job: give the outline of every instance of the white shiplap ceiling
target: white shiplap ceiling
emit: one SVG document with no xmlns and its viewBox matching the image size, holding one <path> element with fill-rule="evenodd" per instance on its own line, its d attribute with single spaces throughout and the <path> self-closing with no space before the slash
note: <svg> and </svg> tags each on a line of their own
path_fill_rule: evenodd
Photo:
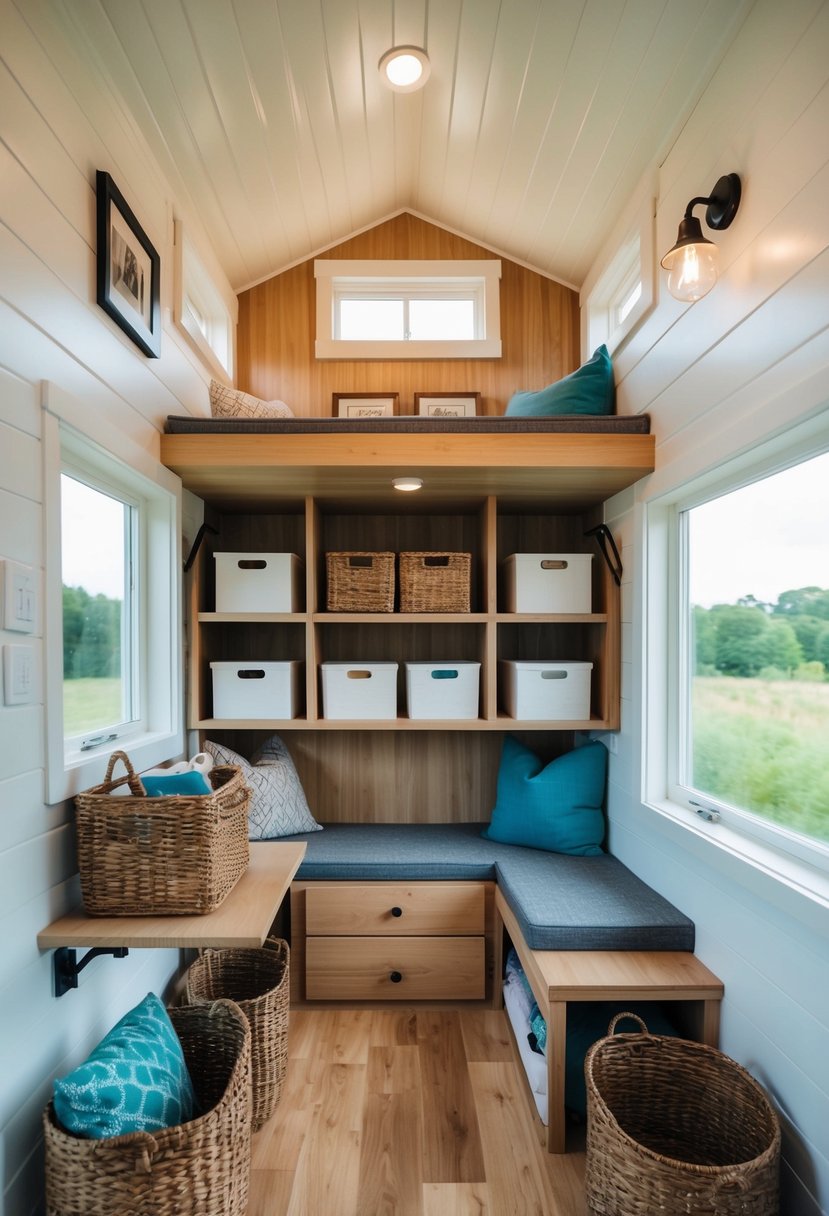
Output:
<svg viewBox="0 0 829 1216">
<path fill-rule="evenodd" d="M 196 207 L 232 286 L 243 288 L 401 209 L 410 209 L 570 284 L 579 285 L 624 204 L 669 148 L 749 4 L 742 0 L 63 0 L 57 4 L 77 35 L 76 44 L 118 89 L 176 193 Z M 382 86 L 376 66 L 383 52 L 398 43 L 424 46 L 432 63 L 431 77 L 422 92 L 394 94 Z"/>
</svg>

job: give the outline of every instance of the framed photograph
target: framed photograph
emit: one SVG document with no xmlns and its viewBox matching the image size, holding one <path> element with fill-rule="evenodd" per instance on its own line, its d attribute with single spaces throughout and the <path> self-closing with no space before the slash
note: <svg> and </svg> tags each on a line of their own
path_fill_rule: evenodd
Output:
<svg viewBox="0 0 829 1216">
<path fill-rule="evenodd" d="M 435 418 L 448 418 L 474 416 L 478 413 L 481 395 L 479 391 L 471 393 L 433 393 L 429 394 L 419 393 L 414 393 L 415 412 L 420 415 Z"/>
<path fill-rule="evenodd" d="M 343 418 L 374 418 L 395 416 L 399 411 L 399 393 L 333 393 L 333 412 L 335 416 Z"/>
<path fill-rule="evenodd" d="M 147 356 L 159 358 L 161 339 L 160 280 L 160 258 L 128 204 L 108 173 L 96 171 L 97 228 L 97 302 Z"/>
</svg>

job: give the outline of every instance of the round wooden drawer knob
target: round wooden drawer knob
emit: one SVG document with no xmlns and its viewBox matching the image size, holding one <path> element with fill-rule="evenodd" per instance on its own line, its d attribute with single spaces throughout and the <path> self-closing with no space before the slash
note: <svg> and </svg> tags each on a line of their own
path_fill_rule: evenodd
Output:
<svg viewBox="0 0 829 1216">
<path fill-rule="evenodd" d="M 398 918 L 402 916 L 403 912 L 402 908 L 398 906 L 394 906 L 391 910 L 392 916 Z"/>
<path fill-rule="evenodd" d="M 402 974 L 398 971 L 392 971 L 389 976 L 390 981 L 393 983 L 400 983 L 402 980 Z"/>
</svg>

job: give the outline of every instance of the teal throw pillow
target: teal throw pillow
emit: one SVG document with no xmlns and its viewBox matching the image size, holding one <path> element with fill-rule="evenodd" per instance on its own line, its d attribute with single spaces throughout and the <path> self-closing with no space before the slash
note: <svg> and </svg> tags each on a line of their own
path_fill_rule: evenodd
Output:
<svg viewBox="0 0 829 1216">
<path fill-rule="evenodd" d="M 68 1075 L 54 1081 L 54 1110 L 59 1123 L 67 1131 L 83 1138 L 100 1139 L 141 1131 L 153 1132 L 188 1121 L 196 1114 L 196 1099 L 179 1039 L 162 1001 L 150 992 L 137 1006 L 125 1015 L 94 1049 L 85 1062 Z"/>
<path fill-rule="evenodd" d="M 612 364 L 610 356 L 605 345 L 601 345 L 587 362 L 570 375 L 538 391 L 524 391 L 513 394 L 506 408 L 506 416 L 538 416 L 580 414 L 603 415 L 613 414 L 615 409 L 615 390 Z"/>
<path fill-rule="evenodd" d="M 481 833 L 485 838 L 502 843 L 526 846 L 554 852 L 585 856 L 601 854 L 605 828 L 603 809 L 608 754 L 602 743 L 594 741 L 556 758 L 545 766 L 536 754 L 512 736 L 507 736 L 504 741 L 497 783 L 496 803 L 489 826 Z"/>
<path fill-rule="evenodd" d="M 213 793 L 212 787 L 203 773 L 196 770 L 192 770 L 169 775 L 155 774 L 142 775 L 140 779 L 147 796 L 202 795 Z"/>
</svg>

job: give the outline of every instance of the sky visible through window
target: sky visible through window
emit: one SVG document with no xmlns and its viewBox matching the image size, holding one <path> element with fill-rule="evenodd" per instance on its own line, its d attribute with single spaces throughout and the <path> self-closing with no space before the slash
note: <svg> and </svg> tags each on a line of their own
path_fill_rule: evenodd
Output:
<svg viewBox="0 0 829 1216">
<path fill-rule="evenodd" d="M 91 595 L 101 594 L 122 601 L 124 592 L 124 504 L 67 475 L 61 477 L 62 551 L 62 580 L 64 585 L 83 588 Z"/>
<path fill-rule="evenodd" d="M 715 604 L 733 603 L 750 594 L 763 603 L 774 604 L 782 592 L 813 585 L 829 589 L 829 452 L 702 505 L 691 511 L 691 602 L 708 609 Z"/>
</svg>

